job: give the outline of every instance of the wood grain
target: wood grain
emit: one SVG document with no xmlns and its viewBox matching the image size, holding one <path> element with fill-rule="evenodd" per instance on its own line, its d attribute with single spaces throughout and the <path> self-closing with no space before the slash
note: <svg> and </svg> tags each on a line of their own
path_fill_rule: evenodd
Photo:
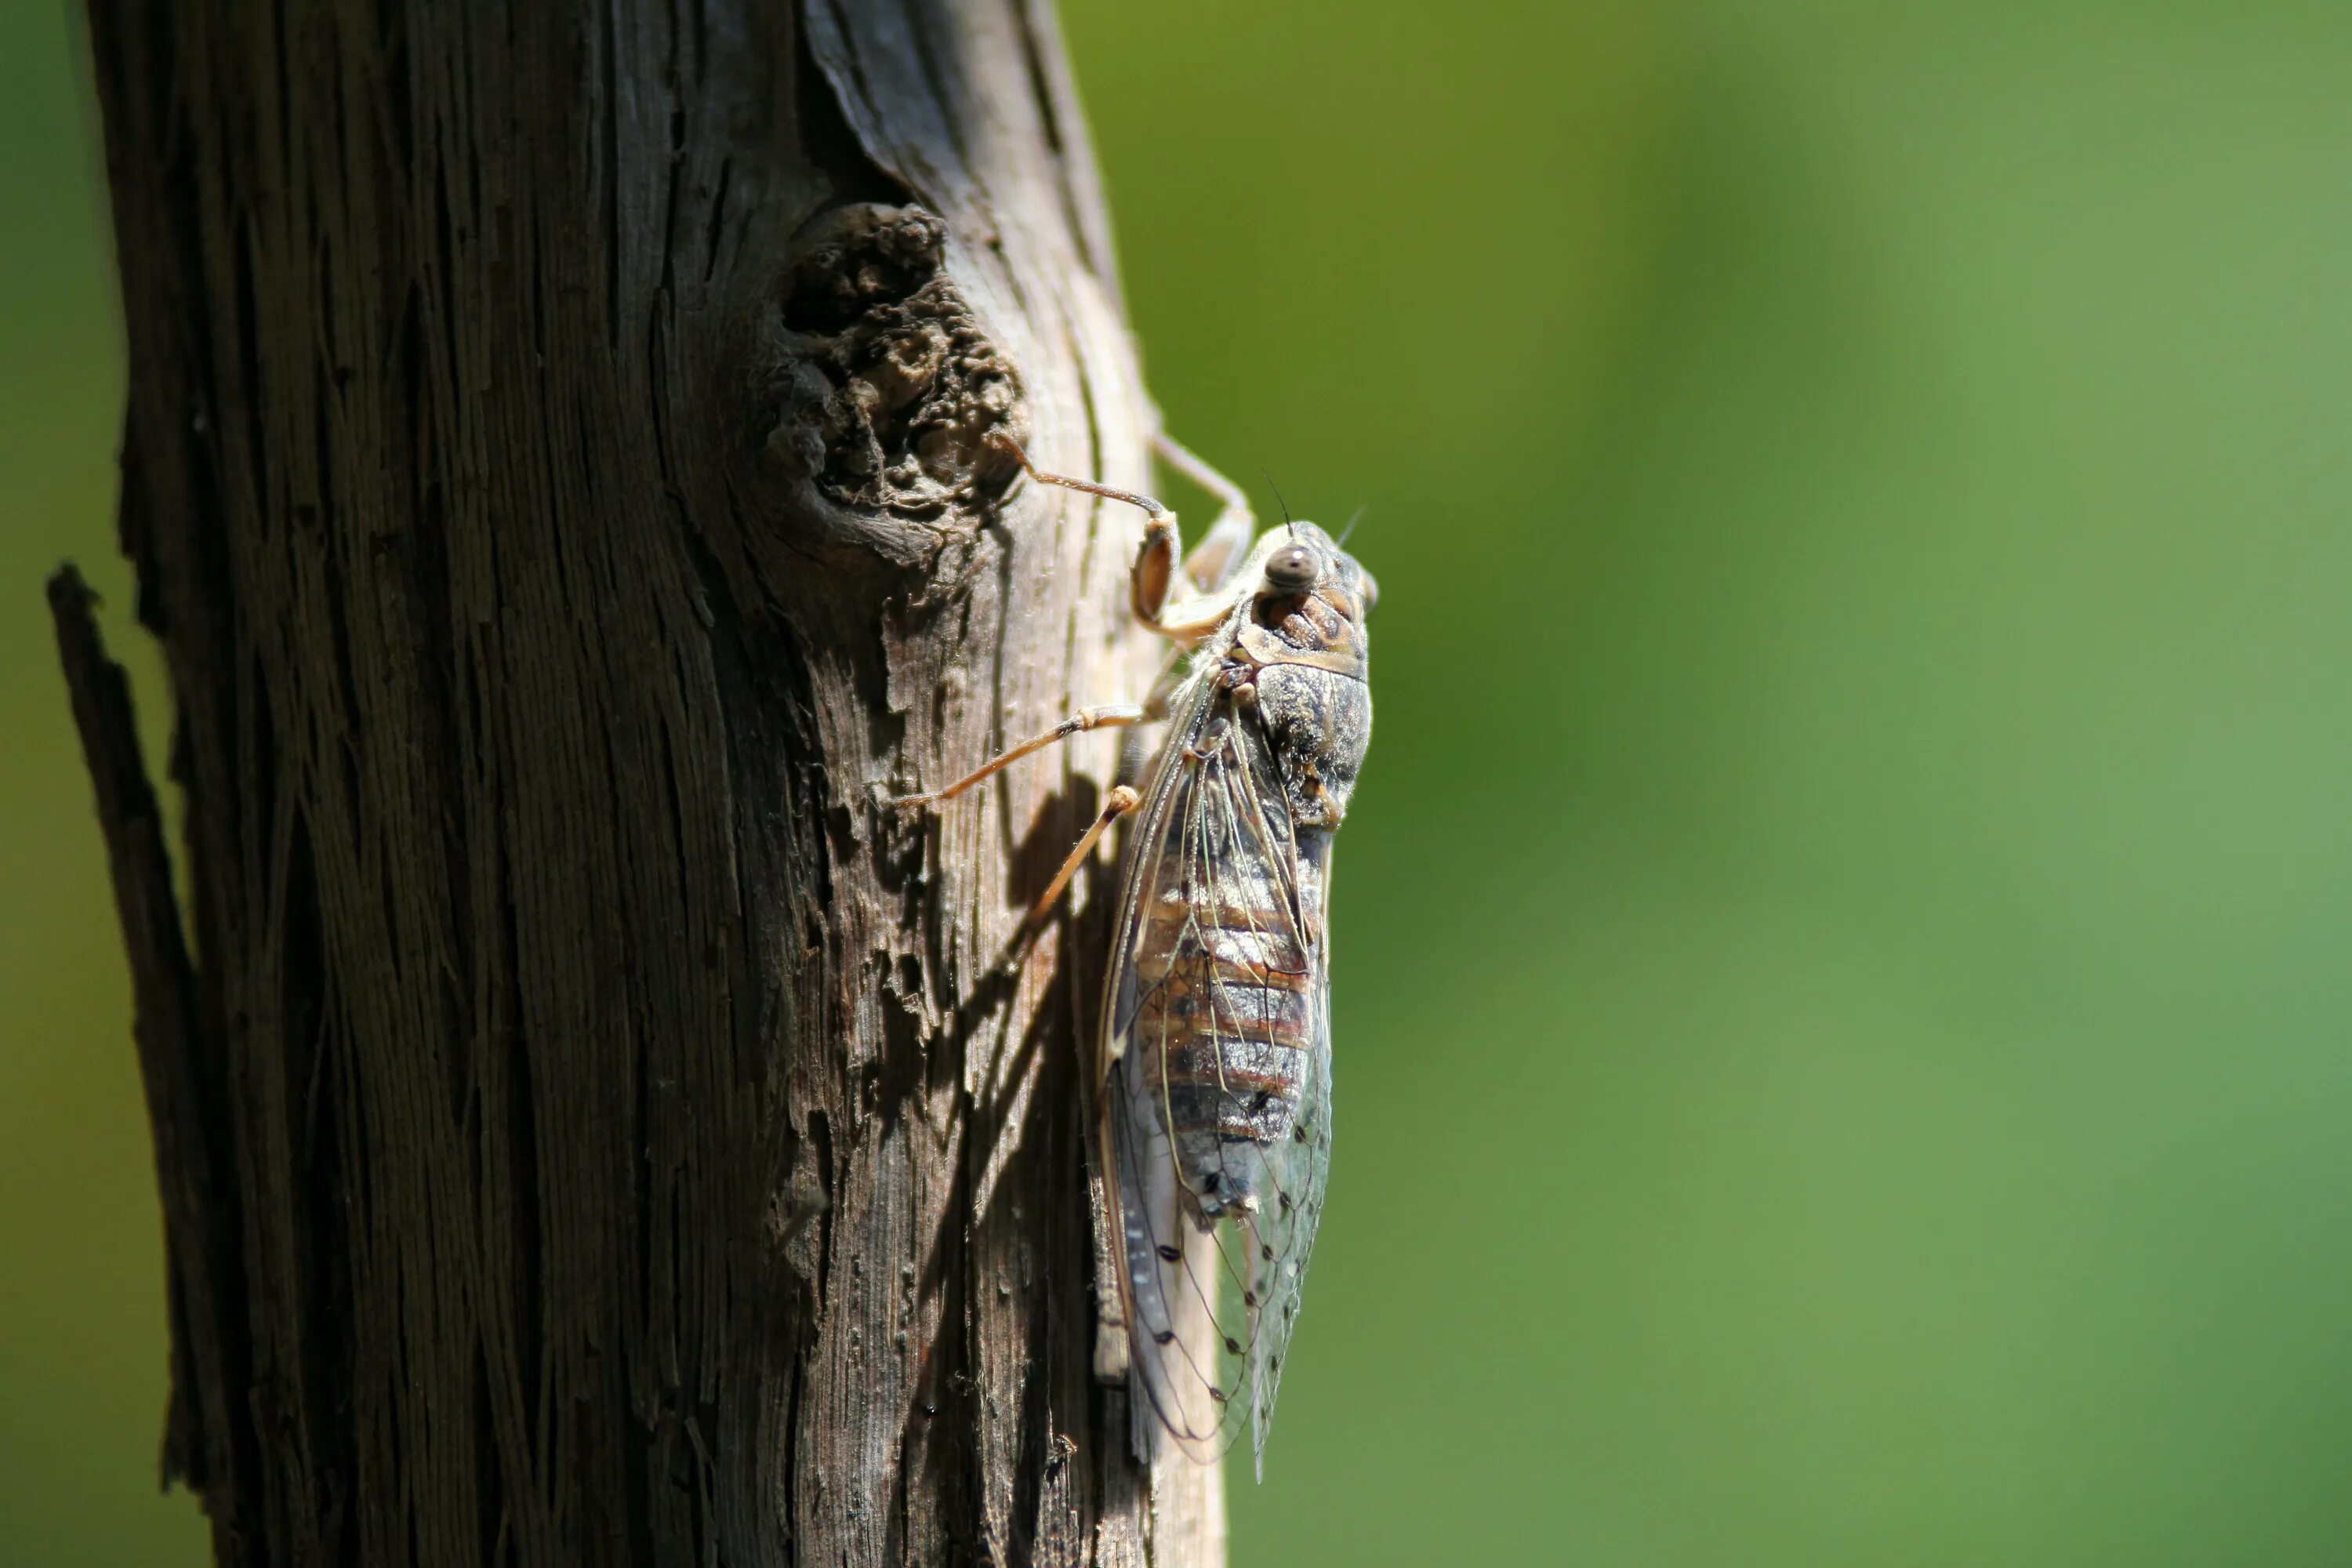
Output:
<svg viewBox="0 0 2352 1568">
<path fill-rule="evenodd" d="M 70 579 L 52 592 L 126 924 L 170 1253 L 174 1389 L 166 1469 L 203 1495 L 222 1564 L 1220 1563 L 1223 1508 L 1214 1473 L 1172 1464 L 1153 1483 L 1126 1453 L 1124 1393 L 1096 1384 L 1079 1042 L 1099 987 L 1106 870 L 1016 973 L 997 966 L 1024 907 L 1097 807 L 1117 742 L 1096 737 L 1013 771 L 926 825 L 878 812 L 877 793 L 929 785 L 1074 708 L 1139 694 L 1156 657 L 1121 619 L 1132 519 L 1024 482 L 993 438 L 1013 434 L 1046 466 L 1140 486 L 1151 415 L 1119 309 L 1103 205 L 1047 0 L 678 0 L 674 4 L 89 0 L 131 360 L 120 531 L 171 671 L 187 861 L 184 940 L 121 686 Z"/>
</svg>

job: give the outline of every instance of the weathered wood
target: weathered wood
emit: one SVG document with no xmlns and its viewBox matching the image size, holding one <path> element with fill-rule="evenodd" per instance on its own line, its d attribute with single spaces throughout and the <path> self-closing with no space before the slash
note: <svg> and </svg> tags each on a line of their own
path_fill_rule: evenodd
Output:
<svg viewBox="0 0 2352 1568">
<path fill-rule="evenodd" d="M 675 5 L 89 0 L 131 356 L 121 531 L 173 678 L 190 893 L 184 943 L 121 689 L 72 581 L 52 592 L 126 921 L 169 1247 L 175 1393 L 166 1471 L 203 1493 L 223 1564 L 1220 1563 L 1223 1511 L 1214 1472 L 1168 1461 L 1154 1490 L 1126 1453 L 1123 1394 L 1095 1384 L 1079 1052 L 1101 967 L 1100 871 L 1018 974 L 992 973 L 1024 907 L 1097 805 L 1117 741 L 1100 736 L 1012 772 L 927 826 L 890 820 L 875 792 L 936 784 L 1024 729 L 1147 685 L 1156 655 L 1121 620 L 1131 519 L 1024 482 L 994 438 L 1014 434 L 1047 466 L 1141 484 L 1150 417 L 1112 280 L 1107 223 L 1047 0 L 719 0 Z"/>
</svg>

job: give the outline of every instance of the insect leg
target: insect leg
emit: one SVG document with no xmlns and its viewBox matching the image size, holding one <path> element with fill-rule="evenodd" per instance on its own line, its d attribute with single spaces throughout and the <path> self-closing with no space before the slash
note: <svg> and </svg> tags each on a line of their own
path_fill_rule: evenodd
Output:
<svg viewBox="0 0 2352 1568">
<path fill-rule="evenodd" d="M 1155 453 L 1174 470 L 1216 497 L 1221 511 L 1198 546 L 1185 558 L 1184 572 L 1196 590 L 1211 595 L 1225 587 L 1246 553 L 1255 531 L 1255 515 L 1241 487 L 1161 430 L 1152 437 Z"/>
<path fill-rule="evenodd" d="M 1154 626 L 1166 604 L 1181 546 L 1175 512 L 1152 497 L 1040 469 L 1032 463 L 1023 447 L 1009 436 L 999 435 L 997 440 L 1014 455 L 1032 479 L 1135 506 L 1146 512 L 1146 532 L 1130 576 L 1131 608 L 1139 620 Z"/>
<path fill-rule="evenodd" d="M 1146 708 L 1134 704 L 1110 704 L 1081 710 L 1053 729 L 1030 738 L 992 759 L 969 774 L 939 791 L 895 797 L 888 804 L 899 810 L 908 812 L 950 800 L 990 777 L 1012 763 L 1071 736 L 1100 728 L 1132 725 L 1146 721 Z"/>
<path fill-rule="evenodd" d="M 1101 837 L 1119 817 L 1135 809 L 1142 801 L 1138 790 L 1121 784 L 1109 792 L 1106 804 L 1024 920 L 1024 926 L 1033 927 L 1040 923 L 1050 912 L 1072 877 L 1091 853 Z"/>
<path fill-rule="evenodd" d="M 1224 597 L 1197 594 L 1171 605 L 1181 549 L 1176 513 L 1151 497 L 1039 469 L 1013 438 L 1000 434 L 995 439 L 1013 455 L 1033 479 L 1139 507 L 1147 513 L 1145 536 L 1130 572 L 1130 607 L 1138 621 L 1187 648 L 1207 636 L 1223 619 L 1229 606 Z M 1217 485 L 1209 487 L 1221 495 L 1240 493 L 1219 476 Z M 1186 455 L 1202 472 L 1215 472 Z M 1221 512 L 1219 527 L 1226 527 L 1225 514 Z"/>
</svg>

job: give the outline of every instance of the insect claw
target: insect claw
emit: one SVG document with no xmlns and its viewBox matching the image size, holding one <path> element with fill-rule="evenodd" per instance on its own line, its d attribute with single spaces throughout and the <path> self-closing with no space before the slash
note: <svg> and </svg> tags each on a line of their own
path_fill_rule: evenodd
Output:
<svg viewBox="0 0 2352 1568">
<path fill-rule="evenodd" d="M 898 795 L 882 795 L 877 785 L 877 803 L 881 808 L 893 812 L 903 820 L 912 818 L 935 803 L 937 797 L 929 794 L 919 794 Z"/>
</svg>

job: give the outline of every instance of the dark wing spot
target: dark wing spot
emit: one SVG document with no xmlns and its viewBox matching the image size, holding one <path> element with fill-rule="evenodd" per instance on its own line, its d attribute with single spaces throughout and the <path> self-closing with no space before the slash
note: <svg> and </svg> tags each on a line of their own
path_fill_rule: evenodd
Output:
<svg viewBox="0 0 2352 1568">
<path fill-rule="evenodd" d="M 1155 1343 L 1163 1346 L 1172 1343 L 1176 1340 L 1176 1335 L 1172 1330 L 1165 1330 L 1155 1332 L 1152 1337 Z"/>
<path fill-rule="evenodd" d="M 1179 1262 L 1181 1255 L 1177 1247 L 1168 1244 L 1159 1244 L 1156 1248 L 1158 1255 L 1164 1260 L 1171 1263 Z"/>
<path fill-rule="evenodd" d="M 1290 1211 L 1292 1207 L 1292 1201 L 1286 1194 L 1277 1194 L 1279 1207 L 1286 1213 Z"/>
<path fill-rule="evenodd" d="M 1227 1395 L 1224 1391 L 1215 1385 L 1208 1385 L 1207 1392 L 1210 1397 L 1214 1401 L 1222 1404 L 1227 1402 Z"/>
<path fill-rule="evenodd" d="M 1258 1298 L 1254 1290 L 1244 1289 L 1243 1298 L 1245 1307 L 1254 1308 L 1258 1305 Z"/>
<path fill-rule="evenodd" d="M 1229 1352 L 1236 1354 L 1240 1353 L 1242 1346 L 1234 1336 L 1226 1336 L 1223 1341 L 1226 1349 Z"/>
<path fill-rule="evenodd" d="M 1294 1136 L 1297 1141 L 1303 1142 L 1307 1142 L 1309 1137 L 1309 1131 L 1305 1123 L 1301 1122 L 1294 1126 Z"/>
<path fill-rule="evenodd" d="M 1276 1355 L 1269 1358 L 1269 1371 L 1276 1372 L 1280 1371 L 1281 1362 L 1280 1357 Z"/>
<path fill-rule="evenodd" d="M 1268 1261 L 1272 1261 L 1276 1256 L 1270 1245 L 1262 1244 L 1260 1249 L 1262 1259 Z"/>
<path fill-rule="evenodd" d="M 1220 1173 L 1211 1172 L 1204 1173 L 1202 1179 L 1202 1189 L 1207 1193 L 1215 1193 L 1219 1189 L 1221 1183 Z"/>
</svg>

